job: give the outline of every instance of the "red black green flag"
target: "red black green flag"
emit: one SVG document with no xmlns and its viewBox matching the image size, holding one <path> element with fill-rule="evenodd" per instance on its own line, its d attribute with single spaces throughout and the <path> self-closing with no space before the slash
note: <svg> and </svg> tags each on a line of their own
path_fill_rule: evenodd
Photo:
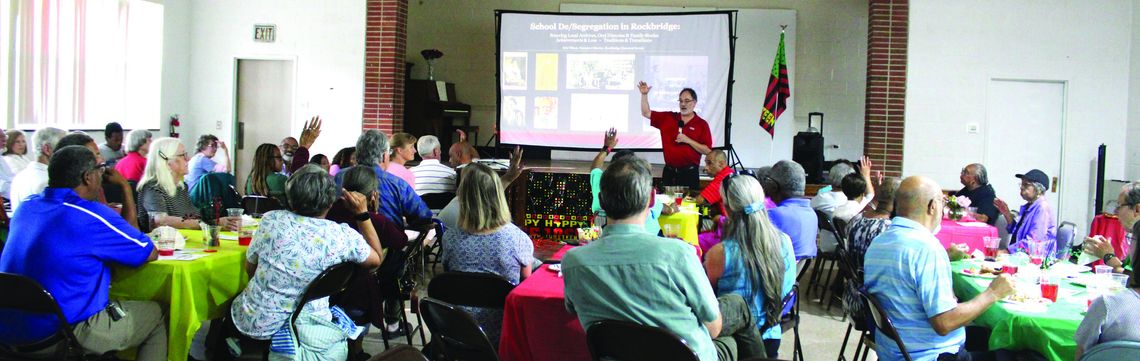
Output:
<svg viewBox="0 0 1140 361">
<path fill-rule="evenodd" d="M 760 122 L 760 126 L 772 136 L 774 135 L 774 131 L 775 123 L 786 108 L 787 99 L 790 95 L 790 91 L 789 80 L 785 55 L 784 38 L 784 33 L 781 32 L 779 45 L 777 51 L 771 73 L 764 101 Z"/>
</svg>

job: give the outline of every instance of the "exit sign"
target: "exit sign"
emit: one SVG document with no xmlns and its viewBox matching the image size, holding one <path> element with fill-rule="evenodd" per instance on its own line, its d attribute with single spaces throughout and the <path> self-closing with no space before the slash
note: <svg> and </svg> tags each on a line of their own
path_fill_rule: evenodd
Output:
<svg viewBox="0 0 1140 361">
<path fill-rule="evenodd" d="M 276 30 L 276 26 L 272 24 L 256 24 L 254 27 L 254 41 L 259 42 L 264 42 L 271 43 L 275 41 Z"/>
</svg>

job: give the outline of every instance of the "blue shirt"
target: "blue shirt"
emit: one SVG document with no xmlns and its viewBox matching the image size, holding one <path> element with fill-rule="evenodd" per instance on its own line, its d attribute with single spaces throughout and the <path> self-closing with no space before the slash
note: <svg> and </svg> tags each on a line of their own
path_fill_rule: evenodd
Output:
<svg viewBox="0 0 1140 361">
<path fill-rule="evenodd" d="M 915 221 L 902 217 L 894 217 L 890 227 L 873 240 L 865 255 L 864 262 L 865 272 L 864 289 L 879 301 L 896 328 L 912 359 L 917 360 L 934 360 L 940 353 L 958 353 L 965 339 L 964 329 L 960 328 L 951 331 L 945 336 L 938 335 L 931 325 L 928 319 L 956 308 L 959 303 L 953 293 L 950 262 L 945 250 L 931 232 Z M 877 352 L 881 361 L 903 360 L 895 342 L 876 332 Z"/>
<path fill-rule="evenodd" d="M 69 324 L 74 325 L 105 309 L 108 303 L 111 274 L 110 263 L 138 267 L 147 261 L 154 247 L 149 237 L 132 227 L 106 205 L 80 198 L 73 190 L 64 188 L 47 188 L 42 193 L 30 196 L 17 210 L 12 218 L 9 235 L 0 260 L 0 271 L 28 276 L 39 282 L 57 301 Z M 12 342 L 23 342 L 41 339 L 57 331 L 55 317 L 23 316 L 12 313 L 0 313 L 0 339 Z"/>
<path fill-rule="evenodd" d="M 780 340 L 782 334 L 782 330 L 778 322 L 772 327 L 763 329 L 766 320 L 765 303 L 763 292 L 763 285 L 756 285 L 757 294 L 753 294 L 749 275 L 742 256 L 739 241 L 729 239 L 722 242 L 724 249 L 724 270 L 717 282 L 716 296 L 721 296 L 728 293 L 740 294 L 749 305 L 758 330 L 760 330 L 763 339 Z M 781 287 L 781 301 L 792 291 L 796 276 L 796 262 L 790 239 L 786 234 L 780 233 L 780 250 L 784 265 L 783 279 Z"/>
<path fill-rule="evenodd" d="M 188 189 L 193 189 L 194 186 L 201 177 L 206 174 L 215 171 L 216 163 L 211 158 L 207 157 L 201 153 L 196 153 L 191 159 L 188 164 L 189 169 L 185 179 Z"/>
<path fill-rule="evenodd" d="M 775 226 L 789 236 L 792 242 L 796 259 L 815 257 L 817 253 L 818 220 L 815 211 L 811 208 L 809 199 L 801 198 L 793 198 L 782 201 L 777 207 L 768 210 L 770 219 Z"/>
<path fill-rule="evenodd" d="M 1044 197 L 1039 197 L 1036 201 L 1020 206 L 1018 221 L 1008 225 L 1007 229 L 1011 235 L 1011 243 L 1008 248 L 1012 252 L 1019 251 L 1029 253 L 1027 239 L 1042 240 L 1046 242 L 1046 255 L 1053 255 L 1056 245 L 1056 220 L 1048 203 Z"/>
<path fill-rule="evenodd" d="M 380 197 L 379 213 L 386 217 L 402 229 L 406 229 L 407 223 L 416 224 L 425 223 L 433 217 L 431 211 L 413 188 L 405 181 L 385 171 L 378 165 L 373 167 L 378 179 L 378 189 Z M 338 189 L 343 183 L 343 177 L 346 172 L 347 168 L 340 171 L 335 178 Z"/>
</svg>

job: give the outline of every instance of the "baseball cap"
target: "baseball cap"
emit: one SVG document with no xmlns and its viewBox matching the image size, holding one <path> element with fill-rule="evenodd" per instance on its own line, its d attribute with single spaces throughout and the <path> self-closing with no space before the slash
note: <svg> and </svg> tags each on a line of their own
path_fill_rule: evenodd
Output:
<svg viewBox="0 0 1140 361">
<path fill-rule="evenodd" d="M 1033 169 L 1023 174 L 1016 174 L 1015 176 L 1020 179 L 1030 182 L 1034 182 L 1042 184 L 1047 191 L 1049 188 L 1049 183 L 1048 176 L 1043 172 L 1037 169 Z"/>
</svg>

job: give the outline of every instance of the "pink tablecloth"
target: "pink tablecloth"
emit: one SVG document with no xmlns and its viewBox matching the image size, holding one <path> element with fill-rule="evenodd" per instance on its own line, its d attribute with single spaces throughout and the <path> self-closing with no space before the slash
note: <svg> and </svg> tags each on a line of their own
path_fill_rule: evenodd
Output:
<svg viewBox="0 0 1140 361">
<path fill-rule="evenodd" d="M 549 270 L 547 265 L 543 265 L 511 291 L 506 300 L 500 343 L 498 351 L 501 360 L 532 360 L 536 361 L 553 360 L 591 360 L 586 342 L 585 333 L 577 317 L 571 314 L 565 309 L 564 282 L 556 273 Z M 553 258 L 560 259 L 571 246 L 567 246 L 554 254 Z"/>
<path fill-rule="evenodd" d="M 983 237 L 999 237 L 997 228 L 981 222 L 975 222 L 955 221 L 947 219 L 943 219 L 941 225 L 941 230 L 936 236 L 940 241 L 944 247 L 949 247 L 950 243 L 959 244 L 967 244 L 970 248 L 970 253 L 974 250 L 980 250 L 984 251 L 984 241 Z"/>
</svg>

